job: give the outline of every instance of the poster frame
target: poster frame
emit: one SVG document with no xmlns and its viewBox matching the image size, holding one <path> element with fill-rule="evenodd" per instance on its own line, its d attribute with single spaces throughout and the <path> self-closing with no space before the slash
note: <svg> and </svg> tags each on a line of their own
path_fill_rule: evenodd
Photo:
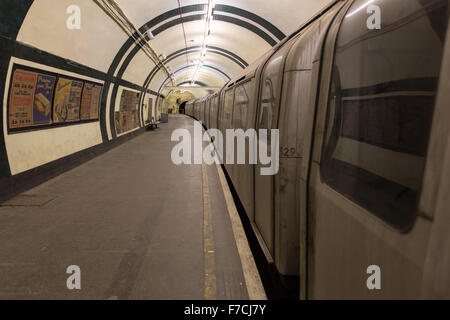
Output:
<svg viewBox="0 0 450 320">
<path fill-rule="evenodd" d="M 104 89 L 104 83 L 87 80 L 78 78 L 61 73 L 53 72 L 16 63 L 13 63 L 12 69 L 9 81 L 9 87 L 7 100 L 6 121 L 8 134 L 12 134 L 19 133 L 42 130 L 46 130 L 54 128 L 77 125 L 81 124 L 98 122 L 100 121 L 101 99 L 102 93 Z M 51 118 L 52 122 L 51 124 L 37 125 L 33 125 L 25 127 L 15 128 L 10 127 L 9 115 L 11 99 L 11 95 L 13 86 L 14 74 L 17 69 L 55 77 L 55 87 L 52 95 Z M 81 119 L 81 104 L 86 82 L 87 83 L 96 85 L 101 87 L 98 114 L 97 119 L 81 120 L 65 122 L 53 123 L 54 107 L 57 83 L 60 78 L 71 80 L 79 81 L 83 83 L 83 87 L 81 93 L 80 104 L 79 108 L 80 118 Z"/>
<path fill-rule="evenodd" d="M 114 118 L 115 130 L 117 135 L 122 135 L 130 133 L 135 130 L 142 127 L 140 121 L 140 108 L 142 93 L 136 90 L 126 88 L 122 88 L 121 93 L 118 97 L 119 110 L 114 112 Z M 137 109 L 132 109 L 128 112 L 123 110 L 122 105 L 123 107 L 123 96 L 125 92 L 131 93 L 133 94 L 137 94 Z M 130 116 L 130 120 L 127 121 L 127 125 L 131 123 L 128 123 L 128 121 L 131 121 L 131 118 L 134 113 L 134 120 L 138 120 L 133 123 L 136 125 L 134 128 L 127 129 L 129 128 L 121 128 L 120 124 L 122 119 L 120 115 L 125 112 Z M 119 119 L 118 124 L 116 121 L 116 114 L 119 114 Z"/>
</svg>

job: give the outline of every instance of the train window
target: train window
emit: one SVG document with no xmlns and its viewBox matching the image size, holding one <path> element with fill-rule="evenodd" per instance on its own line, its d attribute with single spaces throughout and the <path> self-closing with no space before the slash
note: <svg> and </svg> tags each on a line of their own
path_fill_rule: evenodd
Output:
<svg viewBox="0 0 450 320">
<path fill-rule="evenodd" d="M 246 130 L 247 129 L 248 113 L 248 109 L 250 101 L 251 94 L 251 90 L 253 85 L 253 79 L 252 81 L 248 81 L 236 87 L 235 91 L 234 112 L 234 116 L 233 114 L 234 119 L 233 124 L 234 122 L 234 128 L 238 128 Z"/>
<path fill-rule="evenodd" d="M 217 128 L 218 126 L 218 122 L 217 124 L 218 118 L 219 100 L 219 96 L 216 96 L 214 99 L 213 103 L 214 109 L 213 117 L 211 117 L 212 124 L 211 125 L 212 128 Z"/>
<path fill-rule="evenodd" d="M 211 99 L 207 99 L 205 102 L 204 120 L 204 123 L 208 125 L 209 127 L 209 121 L 210 109 L 210 105 Z"/>
<path fill-rule="evenodd" d="M 278 123 L 278 108 L 280 96 L 279 97 L 282 77 L 282 70 L 284 63 L 283 57 L 279 55 L 275 55 L 267 64 L 264 70 L 262 81 L 262 91 L 260 101 L 259 129 L 269 129 L 276 128 Z"/>
<path fill-rule="evenodd" d="M 356 0 L 341 24 L 336 46 L 327 117 L 327 125 L 321 165 L 321 172 L 323 181 L 342 194 L 401 231 L 406 231 L 414 222 L 423 178 L 427 148 L 439 76 L 448 17 L 448 0 L 436 0 L 395 1 L 379 0 L 370 4 L 380 6 L 382 13 L 381 30 L 367 30 L 367 11 L 359 9 L 366 4 L 367 0 Z"/>
<path fill-rule="evenodd" d="M 231 128 L 231 124 L 233 111 L 234 89 L 235 88 L 232 88 L 225 92 L 224 105 L 223 118 L 223 122 L 225 126 L 225 128 Z"/>
</svg>

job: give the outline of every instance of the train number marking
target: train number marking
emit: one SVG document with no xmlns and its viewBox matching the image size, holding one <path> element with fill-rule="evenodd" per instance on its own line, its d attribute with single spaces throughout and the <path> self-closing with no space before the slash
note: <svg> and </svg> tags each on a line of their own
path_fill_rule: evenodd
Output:
<svg viewBox="0 0 450 320">
<path fill-rule="evenodd" d="M 281 147 L 280 150 L 280 155 L 283 157 L 292 157 L 296 155 L 296 148 Z"/>
</svg>

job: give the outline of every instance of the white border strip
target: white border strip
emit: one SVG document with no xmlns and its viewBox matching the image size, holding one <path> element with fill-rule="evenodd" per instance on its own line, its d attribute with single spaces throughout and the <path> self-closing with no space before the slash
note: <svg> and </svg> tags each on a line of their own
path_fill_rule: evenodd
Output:
<svg viewBox="0 0 450 320">
<path fill-rule="evenodd" d="M 236 244 L 238 249 L 248 294 L 250 300 L 268 300 L 252 253 L 244 230 L 231 193 L 228 184 L 221 166 L 217 164 L 217 169 L 224 194 Z M 216 163 L 220 163 L 216 154 L 215 157 Z"/>
</svg>

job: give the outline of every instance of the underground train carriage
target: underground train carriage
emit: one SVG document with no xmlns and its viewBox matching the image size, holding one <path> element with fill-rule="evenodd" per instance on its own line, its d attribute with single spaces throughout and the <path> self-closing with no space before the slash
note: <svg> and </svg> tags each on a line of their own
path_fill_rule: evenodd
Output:
<svg viewBox="0 0 450 320">
<path fill-rule="evenodd" d="M 448 43 L 444 53 L 449 8 L 448 1 L 390 0 L 372 2 L 383 12 L 381 29 L 368 29 L 367 1 L 352 1 L 338 1 L 285 42 L 267 54 L 224 87 L 217 95 L 219 101 L 217 113 L 209 102 L 209 121 L 217 118 L 217 126 L 223 133 L 227 129 L 279 129 L 280 168 L 276 175 L 267 177 L 259 174 L 260 165 L 225 165 L 229 175 L 268 259 L 273 261 L 279 273 L 284 276 L 300 275 L 301 298 L 393 298 L 450 297 L 449 268 L 447 261 L 449 248 L 447 201 L 445 195 L 448 190 L 448 160 L 445 153 L 449 129 L 445 121 L 448 117 L 449 57 Z M 201 120 L 203 107 L 200 103 L 191 114 Z"/>
</svg>

